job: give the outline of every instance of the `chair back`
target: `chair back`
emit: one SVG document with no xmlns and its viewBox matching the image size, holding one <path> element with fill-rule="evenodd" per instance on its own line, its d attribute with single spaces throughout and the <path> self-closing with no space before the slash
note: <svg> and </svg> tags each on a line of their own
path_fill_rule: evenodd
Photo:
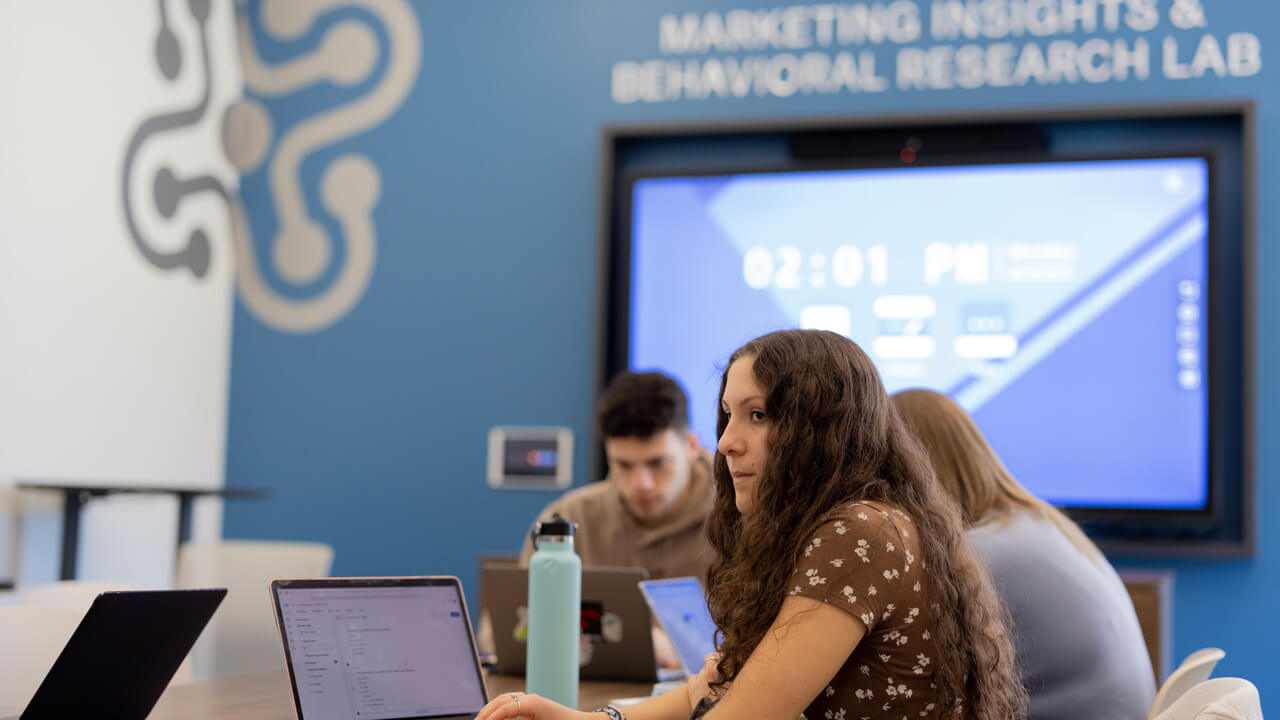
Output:
<svg viewBox="0 0 1280 720">
<path fill-rule="evenodd" d="M 62 608 L 25 605 L 0 605 L 0 682 L 0 716 L 17 715 L 29 701 L 80 622 L 83 612 Z"/>
<path fill-rule="evenodd" d="M 1259 694 L 1256 687 L 1250 682 L 1242 678 L 1224 677 L 1203 681 L 1188 689 L 1157 716 L 1154 720 L 1263 720 Z"/>
<path fill-rule="evenodd" d="M 1148 720 L 1153 720 L 1192 687 L 1208 679 L 1216 665 L 1226 654 L 1223 650 L 1211 647 L 1198 650 L 1190 654 L 1169 676 L 1161 686 L 1152 705 Z"/>
<path fill-rule="evenodd" d="M 269 592 L 269 580 L 281 577 L 328 577 L 334 554 L 330 546 L 318 543 L 236 540 L 204 543 L 186 543 L 179 548 L 176 584 L 178 588 L 225 587 L 229 592 L 192 651 L 196 679 L 205 680 L 226 676 L 284 669 L 283 655 Z"/>
<path fill-rule="evenodd" d="M 123 583 L 116 583 L 70 580 L 72 581 L 60 581 L 33 587 L 25 591 L 26 604 L 36 606 L 62 608 L 76 611 L 82 615 L 86 613 L 98 595 L 104 592 L 144 590 L 144 588 Z"/>
</svg>

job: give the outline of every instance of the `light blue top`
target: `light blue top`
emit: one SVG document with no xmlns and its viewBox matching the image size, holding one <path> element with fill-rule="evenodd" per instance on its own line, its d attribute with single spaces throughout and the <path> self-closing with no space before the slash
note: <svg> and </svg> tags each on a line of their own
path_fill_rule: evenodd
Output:
<svg viewBox="0 0 1280 720">
<path fill-rule="evenodd" d="M 1118 575 L 1109 564 L 1098 565 L 1079 550 L 1052 523 L 1025 512 L 1015 512 L 1004 522 L 996 521 L 969 531 L 969 539 L 990 569 L 996 588 L 1010 609 L 1021 676 L 1030 696 L 1029 720 L 1145 720 L 1155 696 L 1153 670 L 1132 602 Z"/>
</svg>

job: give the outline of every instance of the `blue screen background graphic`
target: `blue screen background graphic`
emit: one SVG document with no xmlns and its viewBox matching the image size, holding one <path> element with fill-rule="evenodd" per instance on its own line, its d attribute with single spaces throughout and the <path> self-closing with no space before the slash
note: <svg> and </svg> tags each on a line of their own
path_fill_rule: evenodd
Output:
<svg viewBox="0 0 1280 720">
<path fill-rule="evenodd" d="M 1065 506 L 1188 509 L 1204 507 L 1207 497 L 1206 364 L 1207 163 L 1202 157 L 944 167 L 643 178 L 633 184 L 629 365 L 637 369 L 658 368 L 677 376 L 690 393 L 691 421 L 704 445 L 714 447 L 715 406 L 720 369 L 732 350 L 756 335 L 835 313 L 847 332 L 875 361 L 889 390 L 926 386 L 947 393 L 972 413 L 1015 477 L 1040 496 Z M 962 277 L 934 262 L 934 283 L 925 279 L 928 247 L 986 246 L 985 275 Z M 992 319 L 1017 348 L 1008 358 L 980 360 L 956 354 L 957 339 L 981 334 Z M 876 300 L 885 297 L 929 298 L 934 311 L 913 323 L 877 312 Z M 831 260 L 841 246 L 854 246 L 864 263 L 857 284 L 845 288 L 835 281 Z M 743 274 L 748 252 L 773 260 L 768 286 L 752 288 Z M 912 347 L 931 342 L 933 350 L 923 357 L 898 358 L 891 345 L 905 335 Z M 871 247 L 883 247 L 882 284 L 872 279 Z"/>
</svg>

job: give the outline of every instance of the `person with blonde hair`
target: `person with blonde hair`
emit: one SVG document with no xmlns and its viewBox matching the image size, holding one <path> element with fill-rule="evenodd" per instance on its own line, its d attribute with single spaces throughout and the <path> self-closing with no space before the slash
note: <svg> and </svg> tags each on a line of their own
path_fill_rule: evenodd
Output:
<svg viewBox="0 0 1280 720">
<path fill-rule="evenodd" d="M 915 389 L 895 393 L 892 400 L 902 418 L 928 451 L 938 481 L 960 506 L 971 542 L 987 564 L 1012 617 L 1015 643 L 1022 679 L 1030 697 L 1029 720 L 1073 720 L 1079 718 L 1131 720 L 1146 719 L 1155 695 L 1154 674 L 1132 602 L 1114 568 L 1075 523 L 1054 507 L 1034 496 L 1011 475 L 973 420 L 960 406 L 945 396 L 929 390 Z"/>
<path fill-rule="evenodd" d="M 871 360 L 850 339 L 831 332 L 790 330 L 763 335 L 734 352 L 721 380 L 714 465 L 715 499 L 706 530 L 715 556 L 708 574 L 708 606 L 719 631 L 718 650 L 688 686 L 635 705 L 580 713 L 533 694 L 513 693 L 493 699 L 477 720 L 683 720 L 693 713 L 708 720 L 793 720 L 802 713 L 812 720 L 900 720 L 905 717 L 953 720 L 1014 720 L 1023 717 L 1026 696 L 1019 683 L 1004 613 L 987 573 L 968 544 L 959 512 L 935 481 L 927 456 L 896 414 Z"/>
</svg>

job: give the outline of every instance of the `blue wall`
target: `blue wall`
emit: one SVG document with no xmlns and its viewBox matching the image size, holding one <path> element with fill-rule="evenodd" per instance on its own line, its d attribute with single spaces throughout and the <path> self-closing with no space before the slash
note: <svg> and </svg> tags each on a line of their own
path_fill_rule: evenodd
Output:
<svg viewBox="0 0 1280 720">
<path fill-rule="evenodd" d="M 1267 240 L 1280 231 L 1280 209 L 1265 200 L 1280 193 L 1273 157 L 1280 152 L 1280 86 L 1264 70 L 1247 77 L 1166 78 L 1160 58 L 1165 37 L 1178 41 L 1183 64 L 1203 34 L 1254 33 L 1264 49 L 1277 39 L 1280 8 L 1264 0 L 1209 3 L 1206 27 L 1174 28 L 1171 1 L 1159 1 L 1160 25 L 1140 35 L 1151 45 L 1151 74 L 1146 80 L 905 91 L 892 86 L 895 44 L 869 46 L 890 86 L 886 91 L 615 104 L 609 90 L 615 62 L 659 59 L 659 19 L 667 13 L 726 11 L 740 6 L 711 0 L 609 3 L 594 0 L 512 3 L 444 0 L 413 5 L 421 22 L 424 55 L 416 86 L 403 106 L 380 126 L 335 145 L 303 163 L 302 174 L 314 214 L 321 215 L 317 178 L 324 161 L 347 149 L 366 153 L 381 170 L 383 194 L 374 214 L 378 237 L 376 274 L 360 304 L 332 327 L 310 334 L 277 333 L 238 305 L 234 321 L 227 483 L 270 487 L 271 500 L 227 504 L 226 536 L 321 540 L 336 546 L 336 574 L 450 573 L 462 576 L 474 601 L 476 555 L 515 550 L 533 515 L 550 494 L 491 490 L 484 482 L 486 430 L 496 424 L 567 425 L 576 431 L 575 483 L 585 483 L 592 453 L 590 423 L 596 369 L 599 262 L 596 231 L 601 127 L 650 123 L 783 120 L 920 112 L 1065 108 L 1090 105 L 1253 99 L 1258 108 L 1257 219 L 1257 518 L 1279 509 L 1280 450 L 1270 443 L 1280 407 L 1275 378 L 1263 371 L 1280 360 L 1280 297 L 1266 279 L 1280 270 L 1280 258 Z M 1269 668 L 1274 607 L 1280 604 L 1280 529 L 1261 521 L 1255 558 L 1237 561 L 1134 559 L 1132 564 L 1176 569 L 1175 658 L 1207 644 L 1227 649 L 1220 673 L 1250 677 L 1261 687 L 1265 707 L 1280 713 L 1280 682 Z M 357 87 L 261 99 L 281 127 L 362 90 Z M 274 227 L 265 169 L 245 178 L 243 190 L 255 237 L 268 238 Z M 1118 37 L 1133 43 L 1140 33 L 1099 28 L 1095 33 L 1011 40 L 1017 45 Z M 260 39 L 265 57 L 280 60 L 315 45 L 325 21 L 292 46 Z M 775 56 L 781 49 L 692 55 L 688 58 Z"/>
</svg>

